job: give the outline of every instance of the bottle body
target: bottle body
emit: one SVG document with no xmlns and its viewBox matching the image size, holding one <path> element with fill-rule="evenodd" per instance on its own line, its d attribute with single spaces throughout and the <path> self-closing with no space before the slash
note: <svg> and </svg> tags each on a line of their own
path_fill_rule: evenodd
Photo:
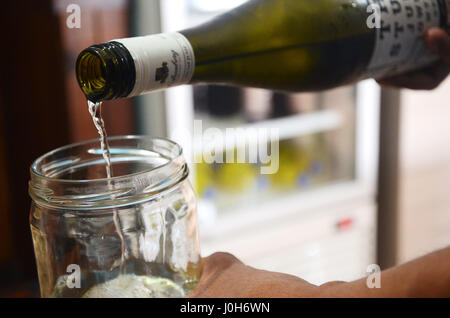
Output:
<svg viewBox="0 0 450 318">
<path fill-rule="evenodd" d="M 126 48 L 134 61 L 135 83 L 127 96 L 134 96 L 149 91 L 189 83 L 222 83 L 290 91 L 313 91 L 327 89 L 369 77 L 380 77 L 406 71 L 429 64 L 435 59 L 426 48 L 422 36 L 424 29 L 433 26 L 446 26 L 448 13 L 449 0 L 394 1 L 348 0 L 253 0 L 202 25 L 175 33 L 116 40 Z M 78 75 L 79 83 L 83 86 L 83 80 Z M 77 70 L 83 69 L 78 62 Z"/>
<path fill-rule="evenodd" d="M 367 62 L 372 48 L 372 31 L 364 27 L 367 14 L 363 5 L 350 6 L 351 1 L 322 1 L 252 1 L 237 10 L 224 14 L 208 24 L 184 32 L 193 45 L 196 56 L 196 68 L 192 82 L 216 82 L 292 91 L 303 90 L 316 90 L 332 87 L 355 78 Z M 233 19 L 234 23 L 227 23 Z M 213 31 L 219 29 L 220 33 Z M 229 44 L 224 46 L 221 42 Z"/>
</svg>

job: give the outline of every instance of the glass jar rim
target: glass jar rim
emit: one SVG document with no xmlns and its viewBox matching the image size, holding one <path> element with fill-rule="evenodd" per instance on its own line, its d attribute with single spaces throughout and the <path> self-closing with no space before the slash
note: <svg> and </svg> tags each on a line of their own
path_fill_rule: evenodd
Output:
<svg viewBox="0 0 450 318">
<path fill-rule="evenodd" d="M 36 203 L 50 207 L 79 210 L 104 209 L 134 204 L 149 200 L 153 197 L 171 188 L 188 177 L 189 171 L 183 156 L 182 148 L 175 142 L 165 138 L 157 138 L 149 136 L 128 135 L 108 137 L 112 152 L 116 143 L 139 142 L 161 147 L 160 150 L 167 150 L 164 163 L 148 169 L 144 169 L 137 172 L 115 176 L 111 178 L 83 179 L 67 179 L 52 176 L 42 170 L 46 160 L 66 152 L 91 145 L 99 147 L 99 139 L 92 139 L 63 146 L 46 153 L 35 160 L 30 167 L 31 180 L 29 186 L 30 195 Z M 136 147 L 135 151 L 145 151 L 159 154 L 158 149 L 143 149 Z M 70 166 L 71 160 L 62 160 L 61 166 Z M 58 164 L 51 165 L 55 161 L 50 161 L 50 167 L 59 168 Z M 100 155 L 98 160 L 104 160 Z"/>
<path fill-rule="evenodd" d="M 43 174 L 38 171 L 36 167 L 42 160 L 52 155 L 65 150 L 71 149 L 75 147 L 95 143 L 99 143 L 99 139 L 91 139 L 89 140 L 83 141 L 70 144 L 57 148 L 46 153 L 37 158 L 32 164 L 30 168 L 30 172 L 31 174 L 41 178 L 48 179 L 54 182 L 61 181 L 71 183 L 84 183 L 113 180 L 130 177 L 155 170 L 161 168 L 171 162 L 170 161 L 156 168 L 146 170 L 130 174 L 123 175 L 119 176 L 113 176 L 110 178 L 105 178 L 82 180 L 66 179 L 62 179 L 50 177 Z M 132 139 L 137 139 L 158 140 L 169 143 L 178 148 L 179 151 L 176 157 L 179 157 L 183 155 L 181 146 L 169 139 L 160 137 L 154 137 L 139 135 L 125 135 L 123 136 L 115 136 L 107 137 L 107 140 L 110 141 Z M 175 157 L 170 160 L 176 159 Z"/>
</svg>

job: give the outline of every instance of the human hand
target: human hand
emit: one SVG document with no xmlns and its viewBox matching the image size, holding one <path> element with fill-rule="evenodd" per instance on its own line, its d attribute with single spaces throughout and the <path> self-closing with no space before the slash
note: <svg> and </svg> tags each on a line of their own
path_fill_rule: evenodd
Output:
<svg viewBox="0 0 450 318">
<path fill-rule="evenodd" d="M 436 88 L 448 75 L 450 71 L 450 34 L 439 28 L 435 27 L 427 30 L 425 34 L 425 40 L 429 49 L 440 57 L 440 61 L 433 65 L 422 70 L 415 71 L 405 74 L 377 80 L 379 84 L 389 86 L 421 90 L 430 90 Z"/>
<path fill-rule="evenodd" d="M 381 272 L 379 279 L 382 288 L 373 288 L 368 286 L 366 277 L 350 282 L 332 281 L 319 286 L 313 285 L 295 276 L 255 269 L 245 265 L 231 254 L 223 253 L 216 253 L 202 260 L 202 275 L 200 281 L 195 289 L 187 297 L 244 298 L 321 297 L 450 297 L 450 274 L 448 270 L 450 262 L 450 246 L 404 264 Z"/>
<path fill-rule="evenodd" d="M 317 286 L 311 284 L 297 277 L 290 275 L 255 269 L 245 265 L 233 255 L 226 253 L 216 253 L 202 260 L 202 274 L 200 282 L 194 291 L 191 292 L 187 297 L 200 297 L 205 298 L 209 297 L 220 298 L 264 298 L 313 297 L 317 291 Z"/>
</svg>

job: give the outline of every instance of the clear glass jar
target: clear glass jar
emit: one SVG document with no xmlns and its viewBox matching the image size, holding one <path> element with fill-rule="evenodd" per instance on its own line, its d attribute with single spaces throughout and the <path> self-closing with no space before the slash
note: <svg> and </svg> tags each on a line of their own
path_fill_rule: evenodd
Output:
<svg viewBox="0 0 450 318">
<path fill-rule="evenodd" d="M 200 257 L 197 227 L 196 200 L 188 178 L 188 168 L 182 154 L 181 147 L 169 140 L 135 136 L 109 138 L 112 164 L 113 178 L 106 179 L 105 166 L 98 139 L 62 147 L 46 154 L 35 161 L 31 168 L 30 194 L 33 200 L 30 215 L 30 221 L 42 297 L 183 297 L 196 286 L 200 273 L 199 263 Z"/>
</svg>

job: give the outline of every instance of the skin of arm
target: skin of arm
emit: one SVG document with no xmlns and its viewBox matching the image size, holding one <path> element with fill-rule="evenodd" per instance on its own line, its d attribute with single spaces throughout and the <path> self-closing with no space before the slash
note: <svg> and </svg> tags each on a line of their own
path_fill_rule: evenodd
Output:
<svg viewBox="0 0 450 318">
<path fill-rule="evenodd" d="M 225 253 L 216 253 L 202 260 L 202 274 L 200 282 L 194 291 L 190 293 L 188 297 L 242 298 L 247 298 L 338 297 L 450 297 L 450 246 L 399 266 L 381 272 L 381 288 L 367 288 L 366 277 L 352 282 L 331 282 L 318 286 L 311 284 L 304 280 L 295 276 L 256 269 L 244 264 L 231 254 Z"/>
<path fill-rule="evenodd" d="M 324 297 L 450 297 L 450 246 L 399 266 L 391 268 L 381 272 L 381 288 L 368 288 L 366 282 L 366 278 L 347 283 L 327 284 L 320 286 L 319 296 Z"/>
</svg>

